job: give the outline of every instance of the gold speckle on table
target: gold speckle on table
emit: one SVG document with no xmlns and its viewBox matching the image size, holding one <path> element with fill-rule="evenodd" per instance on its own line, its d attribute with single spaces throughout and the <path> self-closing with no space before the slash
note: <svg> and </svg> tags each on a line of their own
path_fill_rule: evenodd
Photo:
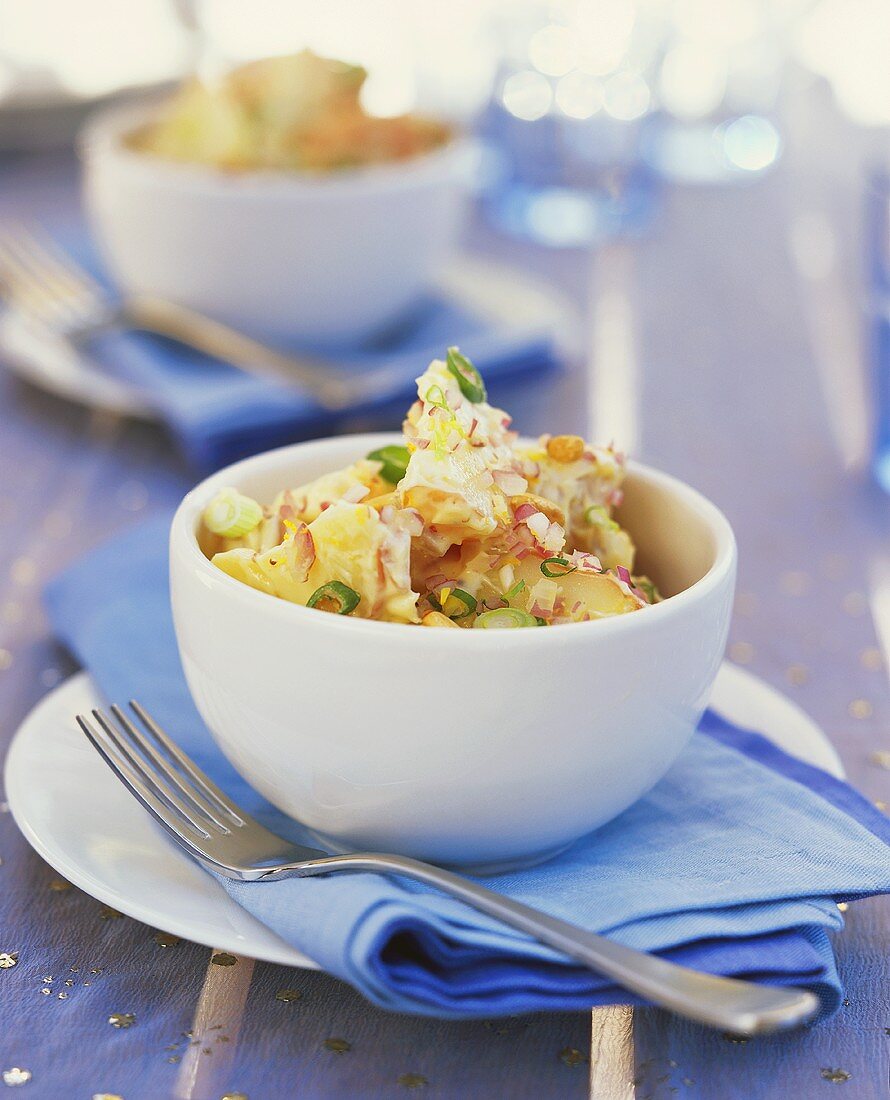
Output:
<svg viewBox="0 0 890 1100">
<path fill-rule="evenodd" d="M 848 562 L 844 557 L 838 554 L 827 554 L 823 562 L 823 572 L 828 578 L 837 580 L 841 578 L 848 567 Z"/>
<path fill-rule="evenodd" d="M 873 706 L 868 700 L 860 698 L 852 701 L 848 707 L 848 712 L 851 717 L 859 719 L 866 719 L 872 716 L 873 712 Z"/>
<path fill-rule="evenodd" d="M 0 952 L 0 968 L 5 969 L 11 968 L 17 965 L 19 952 L 14 951 L 12 952 Z"/>
<path fill-rule="evenodd" d="M 226 1092 L 219 1100 L 248 1100 L 247 1094 L 239 1092 Z"/>
<path fill-rule="evenodd" d="M 327 1050 L 337 1054 L 341 1054 L 351 1050 L 351 1044 L 344 1039 L 336 1037 L 324 1039 L 323 1045 Z"/>
<path fill-rule="evenodd" d="M 24 586 L 32 584 L 36 579 L 38 574 L 37 565 L 32 559 L 21 557 L 14 560 L 10 568 L 10 577 L 15 584 Z"/>
<path fill-rule="evenodd" d="M 90 973 L 94 975 L 96 975 L 102 972 L 102 968 L 98 967 L 94 967 L 90 969 Z"/>
<path fill-rule="evenodd" d="M 785 674 L 788 681 L 795 686 L 800 686 L 806 683 L 809 678 L 809 671 L 806 666 L 799 664 L 792 664 L 786 670 Z"/>
<path fill-rule="evenodd" d="M 810 578 L 806 573 L 799 571 L 787 571 L 781 574 L 779 581 L 779 586 L 780 590 L 784 595 L 793 596 L 800 596 L 804 595 L 810 586 Z"/>
<path fill-rule="evenodd" d="M 851 591 L 844 596 L 842 603 L 843 610 L 849 615 L 854 616 L 860 616 L 866 612 L 868 604 L 866 597 L 861 591 Z"/>
<path fill-rule="evenodd" d="M 397 1079 L 397 1083 L 404 1088 L 412 1089 L 423 1088 L 429 1083 L 426 1077 L 417 1073 L 403 1073 Z"/>
<path fill-rule="evenodd" d="M 62 991 L 58 993 L 58 999 L 67 999 L 69 995 L 67 992 Z"/>
<path fill-rule="evenodd" d="M 840 912 L 844 913 L 849 910 L 849 903 L 843 902 L 839 902 L 841 903 L 837 903 L 837 907 Z"/>
<path fill-rule="evenodd" d="M 50 688 L 58 684 L 62 677 L 60 670 L 53 667 L 49 667 L 40 671 L 39 678 L 42 687 Z"/>
<path fill-rule="evenodd" d="M 134 480 L 130 480 L 123 483 L 116 493 L 118 504 L 127 511 L 134 512 L 142 510 L 148 502 L 148 492 L 146 486 L 140 482 Z"/>
<path fill-rule="evenodd" d="M 45 983 L 52 983 L 53 981 L 53 977 L 51 976 L 44 976 L 41 980 Z"/>
<path fill-rule="evenodd" d="M 50 890 L 57 892 L 63 892 L 72 889 L 72 884 L 66 880 L 58 878 L 50 880 L 48 884 Z"/>
<path fill-rule="evenodd" d="M 158 931 L 153 935 L 153 939 L 156 944 L 163 948 L 167 948 L 175 946 L 179 943 L 181 938 L 175 935 Z"/>
<path fill-rule="evenodd" d="M 24 617 L 24 607 L 19 603 L 11 601 L 5 603 L 0 611 L 0 617 L 5 623 L 14 624 L 21 622 Z"/>
<path fill-rule="evenodd" d="M 5 1085 L 12 1087 L 26 1084 L 31 1081 L 32 1077 L 31 1071 L 18 1067 L 12 1067 L 3 1071 L 2 1076 Z"/>
<path fill-rule="evenodd" d="M 123 1098 L 117 1094 L 103 1093 L 94 1093 L 91 1100 L 123 1100 Z"/>
<path fill-rule="evenodd" d="M 871 671 L 880 671 L 884 665 L 884 659 L 881 650 L 875 647 L 868 647 L 861 651 L 859 660 L 862 667 Z"/>
<path fill-rule="evenodd" d="M 836 1068 L 825 1067 L 820 1070 L 820 1076 L 825 1080 L 834 1083 L 844 1083 L 851 1079 L 851 1074 L 842 1069 Z"/>
<path fill-rule="evenodd" d="M 47 987 L 43 987 L 40 991 L 42 995 L 47 996 L 48 996 L 52 993 L 51 989 Z"/>
<path fill-rule="evenodd" d="M 293 989 L 279 989 L 275 995 L 275 999 L 284 1002 L 292 1002 L 301 999 L 302 994 L 299 990 Z"/>
<path fill-rule="evenodd" d="M 130 1013 L 113 1013 L 108 1018 L 108 1023 L 113 1027 L 119 1029 L 127 1029 L 133 1026 L 136 1019 L 134 1014 Z"/>
<path fill-rule="evenodd" d="M 570 1067 L 574 1067 L 586 1064 L 588 1060 L 582 1051 L 568 1046 L 561 1049 L 559 1053 L 559 1059 L 566 1065 Z"/>
<path fill-rule="evenodd" d="M 68 538 L 73 528 L 73 519 L 67 514 L 60 511 L 50 511 L 45 516 L 41 525 L 42 533 L 49 538 L 60 539 Z"/>
<path fill-rule="evenodd" d="M 7 669 L 13 664 L 13 655 L 8 649 L 0 648 L 0 672 Z"/>
<path fill-rule="evenodd" d="M 889 804 L 882 800 L 875 800 L 874 805 L 878 810 L 884 813 L 890 812 L 890 804 Z"/>
<path fill-rule="evenodd" d="M 112 907 L 107 905 L 100 908 L 99 915 L 102 920 L 112 920 L 121 918 L 123 914 Z"/>
<path fill-rule="evenodd" d="M 870 759 L 870 763 L 890 771 L 890 751 L 884 750 L 880 750 L 871 754 Z"/>
<path fill-rule="evenodd" d="M 224 952 L 219 952 L 212 955 L 211 962 L 216 965 L 228 967 L 236 965 L 237 961 L 238 961 L 236 956 L 232 954 Z"/>
<path fill-rule="evenodd" d="M 754 594 L 748 593 L 737 593 L 735 600 L 735 610 L 738 615 L 745 617 L 750 617 L 756 612 L 758 605 L 758 599 Z"/>
<path fill-rule="evenodd" d="M 91 411 L 87 424 L 86 430 L 89 438 L 98 442 L 109 442 L 119 433 L 123 422 L 121 415 L 106 409 L 96 409 Z"/>
<path fill-rule="evenodd" d="M 732 660 L 739 664 L 748 664 L 754 659 L 755 653 L 754 646 L 747 642 L 739 641 L 731 644 L 729 648 L 729 655 Z"/>
</svg>

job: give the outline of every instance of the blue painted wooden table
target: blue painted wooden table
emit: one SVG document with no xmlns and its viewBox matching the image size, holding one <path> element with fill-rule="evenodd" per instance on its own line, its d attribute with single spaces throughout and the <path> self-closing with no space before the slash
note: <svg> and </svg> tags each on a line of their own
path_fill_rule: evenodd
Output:
<svg viewBox="0 0 890 1100">
<path fill-rule="evenodd" d="M 575 373 L 539 391 L 518 392 L 514 404 L 522 430 L 590 430 L 697 485 L 725 509 L 738 534 L 742 567 L 729 655 L 791 695 L 824 726 L 839 750 L 851 778 L 871 799 L 890 804 L 890 716 L 885 659 L 890 633 L 890 506 L 859 473 L 867 432 L 859 339 L 855 172 L 828 181 L 803 140 L 773 175 L 746 189 L 672 192 L 650 239 L 586 253 L 545 253 L 474 229 L 468 247 L 539 273 L 566 291 L 583 318 L 586 346 Z M 889 904 L 879 899 L 855 905 L 837 945 L 848 999 L 836 1020 L 805 1034 L 739 1044 L 654 1010 L 623 1009 L 464 1023 L 441 1023 L 385 1014 L 328 976 L 239 959 L 230 967 L 211 963 L 210 952 L 113 913 L 64 882 L 28 848 L 7 812 L 0 815 L 0 952 L 19 952 L 17 965 L 0 970 L 0 1070 L 28 1070 L 22 1096 L 157 1098 L 391 1097 L 414 1092 L 432 1097 L 701 1098 L 756 1100 L 818 1096 L 885 1097 L 890 1056 Z M 191 478 L 159 429 L 78 408 L 32 390 L 2 372 L 0 383 L 0 746 L 38 699 L 73 669 L 48 633 L 38 600 L 42 580 L 104 536 L 179 498 Z M 66 157 L 0 161 L 0 215 L 76 217 L 74 171 Z M 109 1025 L 114 1013 L 133 1014 L 132 1027 Z"/>
</svg>

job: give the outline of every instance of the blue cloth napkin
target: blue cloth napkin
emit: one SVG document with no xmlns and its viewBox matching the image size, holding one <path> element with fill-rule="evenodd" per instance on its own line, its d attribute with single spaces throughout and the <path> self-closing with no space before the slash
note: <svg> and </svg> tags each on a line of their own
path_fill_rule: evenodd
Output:
<svg viewBox="0 0 890 1100">
<path fill-rule="evenodd" d="M 773 983 L 808 986 L 819 996 L 824 1016 L 836 1010 L 842 995 L 828 933 L 843 924 L 836 902 L 890 891 L 890 820 L 847 785 L 787 755 L 757 734 L 741 730 L 709 711 L 687 750 L 656 788 L 625 813 L 547 864 L 485 880 L 494 889 L 625 943 L 707 971 Z M 375 1003 L 399 1011 L 450 1017 L 485 1016 L 633 1001 L 624 991 L 551 950 L 441 895 L 400 879 L 368 874 L 255 884 L 222 883 L 242 906 L 329 971 L 352 983 Z M 80 658 L 109 702 L 137 697 L 173 736 L 243 806 L 278 832 L 300 840 L 300 828 L 268 805 L 235 772 L 216 749 L 190 699 L 178 659 L 169 606 L 166 547 L 168 518 L 160 516 L 100 547 L 50 584 L 45 599 L 58 636 Z"/>
<path fill-rule="evenodd" d="M 459 345 L 484 375 L 495 400 L 504 388 L 519 380 L 542 377 L 559 365 L 552 334 L 530 326 L 520 317 L 511 325 L 498 325 L 443 295 L 422 300 L 401 323 L 361 347 L 338 349 L 319 347 L 301 349 L 331 357 L 346 375 L 385 366 L 393 368 L 403 379 L 402 384 L 361 404 L 332 415 L 303 392 L 248 374 L 227 364 L 192 351 L 176 343 L 142 333 L 106 333 L 91 340 L 84 350 L 114 376 L 136 385 L 146 396 L 146 404 L 158 411 L 191 463 L 204 470 L 214 469 L 248 455 L 299 440 L 335 432 L 342 423 L 359 417 L 378 426 L 397 427 L 415 394 L 414 379 L 450 345 Z M 101 278 L 100 266 L 85 237 L 68 232 L 59 241 L 77 260 Z"/>
</svg>

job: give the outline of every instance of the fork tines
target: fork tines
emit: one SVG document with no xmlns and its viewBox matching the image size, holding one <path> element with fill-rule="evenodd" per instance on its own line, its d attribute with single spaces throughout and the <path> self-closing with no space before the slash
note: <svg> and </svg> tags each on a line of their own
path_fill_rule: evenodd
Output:
<svg viewBox="0 0 890 1100">
<path fill-rule="evenodd" d="M 237 808 L 201 770 L 183 754 L 145 710 L 136 701 L 130 701 L 130 708 L 144 730 L 139 728 L 116 704 L 110 707 L 112 717 L 97 708 L 90 715 L 77 715 L 77 722 L 90 741 L 112 769 L 144 806 L 168 829 L 190 846 L 230 833 L 244 824 Z"/>
<path fill-rule="evenodd" d="M 19 309 L 54 327 L 84 326 L 97 322 L 101 315 L 109 311 L 106 293 L 97 281 L 71 259 L 41 227 L 6 223 L 0 225 L 0 293 Z"/>
</svg>

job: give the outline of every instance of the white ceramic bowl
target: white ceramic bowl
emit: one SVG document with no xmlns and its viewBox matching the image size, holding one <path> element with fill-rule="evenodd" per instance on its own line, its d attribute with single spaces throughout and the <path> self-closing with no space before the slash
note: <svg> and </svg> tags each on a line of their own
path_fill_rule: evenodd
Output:
<svg viewBox="0 0 890 1100">
<path fill-rule="evenodd" d="M 734 586 L 736 551 L 732 530 L 722 513 L 693 489 L 663 473 L 631 463 L 620 517 L 638 542 L 640 563 L 672 598 L 645 611 L 600 621 L 533 630 L 453 631 L 352 619 L 293 605 L 250 588 L 217 570 L 203 555 L 195 538 L 202 509 L 221 486 L 233 485 L 262 500 L 271 500 L 280 488 L 300 484 L 397 439 L 387 435 L 364 435 L 309 442 L 252 457 L 211 476 L 186 496 L 173 521 L 171 540 L 172 603 L 179 647 L 190 690 L 206 723 L 232 764 L 270 801 L 320 834 L 333 848 L 390 850 L 453 864 L 498 865 L 542 858 L 616 816 L 658 782 L 687 743 L 705 706 L 723 654 Z"/>
<path fill-rule="evenodd" d="M 258 337 L 279 341 L 348 344 L 390 324 L 409 308 L 440 271 L 457 237 L 474 156 L 466 143 L 458 139 L 437 150 L 408 161 L 318 177 L 290 172 L 225 173 L 206 166 L 176 163 L 130 149 L 121 138 L 152 116 L 153 103 L 103 111 L 87 126 L 81 142 L 85 203 L 95 236 L 112 275 L 127 292 L 151 294 L 185 305 Z"/>
</svg>

